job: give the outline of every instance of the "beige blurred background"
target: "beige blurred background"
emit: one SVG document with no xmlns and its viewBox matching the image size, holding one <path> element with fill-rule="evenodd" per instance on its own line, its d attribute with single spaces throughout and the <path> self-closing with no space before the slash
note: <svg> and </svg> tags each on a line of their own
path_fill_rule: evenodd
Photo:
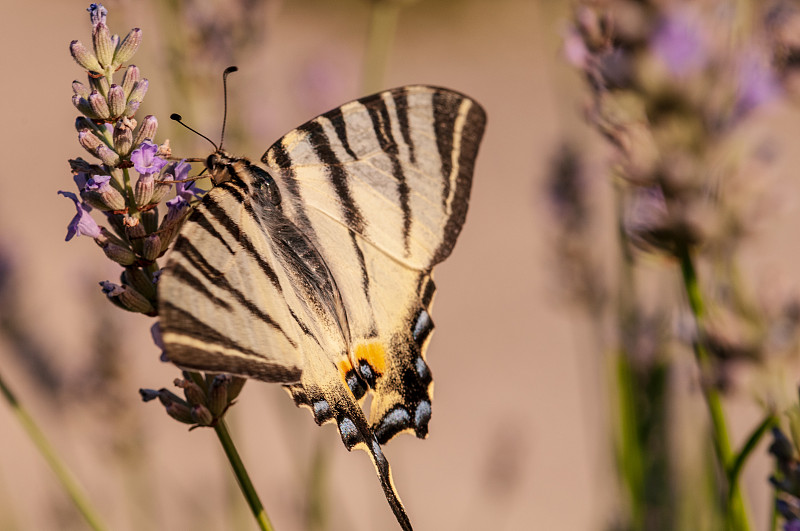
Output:
<svg viewBox="0 0 800 531">
<path fill-rule="evenodd" d="M 583 82 L 560 58 L 560 40 L 569 11 L 569 2 L 521 0 L 422 0 L 402 10 L 383 86 L 423 83 L 452 87 L 473 97 L 488 110 L 488 127 L 478 160 L 468 220 L 453 256 L 437 270 L 436 331 L 428 355 L 436 383 L 434 413 L 426 442 L 404 435 L 386 446 L 396 483 L 416 530 L 603 529 L 612 521 L 618 498 L 608 428 L 607 367 L 596 355 L 591 323 L 562 299 L 545 182 L 554 154 L 566 137 L 579 146 L 588 166 L 597 169 L 608 159 L 602 142 L 579 117 Z M 0 369 L 77 476 L 112 529 L 254 529 L 212 430 L 192 431 L 167 417 L 160 405 L 141 403 L 137 389 L 169 387 L 179 371 L 161 362 L 149 336 L 150 319 L 118 310 L 106 301 L 96 282 L 118 279 L 119 271 L 88 238 L 62 241 L 75 207 L 55 192 L 74 189 L 66 159 L 85 155 L 76 140 L 70 81 L 86 77 L 69 56 L 68 43 L 74 39 L 91 42 L 86 2 L 45 0 L 35 4 L 6 2 L 0 24 L 5 75 L 0 100 L 4 170 L 0 207 L 0 252 L 11 267 L 14 306 L 3 309 L 17 335 L 0 335 Z M 256 158 L 283 133 L 325 110 L 362 95 L 361 74 L 369 18 L 367 1 L 292 1 L 267 3 L 252 20 L 251 38 L 231 45 L 240 72 L 231 78 L 230 152 Z M 229 417 L 238 447 L 277 530 L 306 530 L 307 495 L 314 459 L 323 459 L 325 513 L 329 530 L 395 529 L 395 524 L 366 455 L 346 452 L 333 426 L 319 427 L 276 386 L 250 382 Z M 166 116 L 179 111 L 189 123 L 216 139 L 221 115 L 219 74 L 231 58 L 225 51 L 181 66 L 198 77 L 189 81 L 192 100 L 185 99 L 168 73 L 170 39 L 179 38 L 187 21 L 165 19 L 166 9 L 157 1 L 108 1 L 110 29 L 123 35 L 134 25 L 143 28 L 144 44 L 134 60 L 151 85 L 139 115 L 154 114 L 161 120 L 157 140 L 171 139 L 175 154 L 204 157 L 210 146 L 180 131 Z M 86 529 L 5 403 L 0 404 L 0 530 Z M 792 204 L 766 220 L 747 270 L 756 278 L 779 276 L 797 284 L 796 208 Z M 746 473 L 756 523 L 767 524 L 769 465 L 763 447 Z M 601 177 L 590 184 L 599 250 L 614 234 L 609 184 Z M 748 383 L 729 399 L 735 440 L 740 443 L 759 412 Z M 790 134 L 774 135 L 772 126 L 762 128 L 777 150 L 786 149 L 786 168 L 794 168 Z M 785 131 L 797 133 L 798 112 L 784 109 L 769 118 Z M 684 382 L 689 407 L 701 408 L 696 387 Z M 786 377 L 780 384 L 789 390 L 796 380 Z M 782 177 L 793 183 L 796 176 L 787 170 Z"/>
</svg>

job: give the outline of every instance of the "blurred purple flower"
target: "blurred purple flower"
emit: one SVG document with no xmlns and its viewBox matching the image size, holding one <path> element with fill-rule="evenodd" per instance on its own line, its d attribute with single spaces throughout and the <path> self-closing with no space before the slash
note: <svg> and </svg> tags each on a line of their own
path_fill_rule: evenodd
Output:
<svg viewBox="0 0 800 531">
<path fill-rule="evenodd" d="M 563 52 L 567 61 L 575 67 L 583 69 L 587 65 L 590 53 L 583 38 L 577 29 L 573 28 L 569 28 L 565 33 L 563 41 Z"/>
<path fill-rule="evenodd" d="M 741 55 L 738 67 L 738 75 L 737 114 L 744 114 L 761 105 L 780 97 L 782 91 L 775 72 L 764 55 L 754 51 L 749 51 Z"/>
<path fill-rule="evenodd" d="M 101 229 L 91 216 L 90 211 L 90 207 L 79 201 L 76 195 L 70 192 L 60 191 L 57 193 L 63 195 L 74 201 L 77 211 L 76 216 L 72 219 L 68 226 L 68 230 L 65 241 L 70 241 L 75 235 L 84 235 L 96 238 L 101 235 Z"/>
<path fill-rule="evenodd" d="M 135 150 L 131 154 L 131 159 L 137 172 L 141 174 L 147 174 L 158 173 L 167 163 L 167 161 L 157 156 L 158 146 L 147 139 Z"/>
<path fill-rule="evenodd" d="M 699 15 L 691 9 L 679 9 L 667 14 L 656 30 L 651 42 L 652 48 L 655 55 L 664 62 L 670 72 L 677 76 L 683 76 L 697 71 L 703 68 L 708 61 L 707 30 L 703 25 Z"/>
</svg>

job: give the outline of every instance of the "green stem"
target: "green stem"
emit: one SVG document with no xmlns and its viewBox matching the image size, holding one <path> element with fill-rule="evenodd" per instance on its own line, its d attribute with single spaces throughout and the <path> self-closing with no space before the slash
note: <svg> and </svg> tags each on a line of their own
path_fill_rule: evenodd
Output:
<svg viewBox="0 0 800 531">
<path fill-rule="evenodd" d="M 215 430 L 233 470 L 239 485 L 256 520 L 263 531 L 275 531 L 265 511 L 233 442 L 224 419 L 220 419 L 215 426 Z"/>
<path fill-rule="evenodd" d="M 398 17 L 400 9 L 400 3 L 389 0 L 373 0 L 371 5 L 368 38 L 365 53 L 363 86 L 365 93 L 373 93 L 382 89 L 384 72 L 388 56 L 394 41 Z"/>
<path fill-rule="evenodd" d="M 687 244 L 679 244 L 676 255 L 680 262 L 683 281 L 690 308 L 694 317 L 697 335 L 692 344 L 702 379 L 706 378 L 711 372 L 711 359 L 704 343 L 704 330 L 705 308 L 697 277 L 696 270 Z M 715 453 L 721 469 L 728 479 L 730 469 L 734 464 L 734 457 L 725 418 L 720 394 L 713 384 L 703 381 L 701 386 L 708 409 L 712 427 L 712 437 Z M 729 501 L 726 508 L 726 519 L 730 529 L 746 531 L 750 529 L 745 503 L 738 485 L 729 484 Z"/>
<path fill-rule="evenodd" d="M 13 412 L 38 450 L 48 463 L 62 485 L 67 494 L 91 528 L 96 531 L 103 531 L 107 528 L 102 524 L 100 518 L 91 506 L 81 488 L 70 472 L 58 456 L 56 452 L 46 439 L 44 435 L 7 385 L 0 374 L 0 391 L 10 406 Z"/>
</svg>

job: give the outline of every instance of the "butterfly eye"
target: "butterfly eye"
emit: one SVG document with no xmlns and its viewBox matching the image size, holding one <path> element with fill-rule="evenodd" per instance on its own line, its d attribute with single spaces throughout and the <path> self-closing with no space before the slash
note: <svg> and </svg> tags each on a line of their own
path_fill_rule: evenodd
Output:
<svg viewBox="0 0 800 531">
<path fill-rule="evenodd" d="M 213 154 L 209 155 L 205 163 L 207 168 L 211 171 L 213 171 L 216 164 L 217 164 L 218 160 L 218 156 L 214 153 L 211 153 Z"/>
</svg>

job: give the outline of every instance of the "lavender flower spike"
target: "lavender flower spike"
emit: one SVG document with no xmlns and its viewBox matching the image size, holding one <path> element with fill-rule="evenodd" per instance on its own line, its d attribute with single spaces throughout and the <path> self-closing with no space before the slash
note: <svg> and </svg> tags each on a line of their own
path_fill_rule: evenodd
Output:
<svg viewBox="0 0 800 531">
<path fill-rule="evenodd" d="M 89 236 L 93 238 L 98 238 L 101 234 L 101 229 L 91 216 L 89 212 L 89 207 L 80 202 L 74 193 L 63 191 L 57 192 L 72 200 L 75 204 L 77 211 L 76 215 L 71 221 L 68 226 L 68 230 L 65 241 L 71 240 L 74 236 L 79 235 Z"/>
<path fill-rule="evenodd" d="M 131 159 L 137 172 L 143 175 L 146 174 L 158 173 L 168 162 L 163 159 L 155 155 L 158 151 L 158 146 L 147 139 L 135 150 L 131 154 Z"/>
</svg>

